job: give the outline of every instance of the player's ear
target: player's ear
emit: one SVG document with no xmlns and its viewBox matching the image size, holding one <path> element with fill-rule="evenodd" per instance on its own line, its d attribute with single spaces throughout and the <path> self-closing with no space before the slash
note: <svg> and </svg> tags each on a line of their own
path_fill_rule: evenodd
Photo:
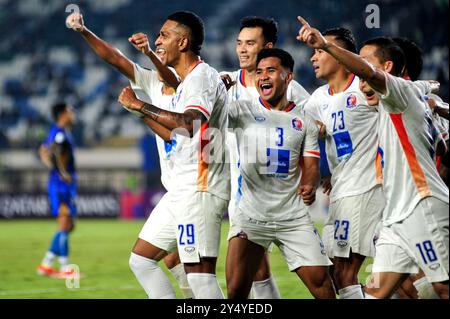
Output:
<svg viewBox="0 0 450 319">
<path fill-rule="evenodd" d="M 269 48 L 270 49 L 274 47 L 274 46 L 273 42 L 269 42 L 263 47 L 265 48 Z"/>
<path fill-rule="evenodd" d="M 293 79 L 293 72 L 291 72 L 289 71 L 287 75 L 286 80 L 285 80 L 288 85 Z"/>
<path fill-rule="evenodd" d="M 179 48 L 181 52 L 185 52 L 188 51 L 189 47 L 189 39 L 186 37 L 182 37 L 179 42 Z"/>
<path fill-rule="evenodd" d="M 386 61 L 383 65 L 384 71 L 390 74 L 392 74 L 392 73 L 394 69 L 394 65 L 393 61 Z"/>
</svg>

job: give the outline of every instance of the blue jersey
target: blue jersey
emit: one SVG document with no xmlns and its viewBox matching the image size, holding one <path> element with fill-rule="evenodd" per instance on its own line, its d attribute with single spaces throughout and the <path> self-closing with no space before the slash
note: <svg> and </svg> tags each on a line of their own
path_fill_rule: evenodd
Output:
<svg viewBox="0 0 450 319">
<path fill-rule="evenodd" d="M 66 215 L 70 214 L 73 217 L 76 213 L 75 199 L 76 193 L 76 175 L 74 153 L 75 146 L 71 134 L 63 128 L 53 125 L 44 144 L 49 149 L 53 144 L 57 144 L 62 150 L 62 162 L 66 171 L 72 176 L 72 183 L 68 183 L 63 180 L 55 167 L 51 169 L 49 176 L 48 190 L 50 202 L 51 210 L 53 216 Z"/>
<path fill-rule="evenodd" d="M 75 165 L 74 152 L 75 146 L 71 134 L 63 128 L 53 125 L 50 130 L 47 139 L 44 144 L 48 148 L 53 144 L 59 144 L 63 151 L 63 164 L 66 170 L 73 178 L 75 180 L 76 176 Z M 57 181 L 62 182 L 61 178 L 56 168 L 52 168 L 50 172 L 50 181 Z"/>
</svg>

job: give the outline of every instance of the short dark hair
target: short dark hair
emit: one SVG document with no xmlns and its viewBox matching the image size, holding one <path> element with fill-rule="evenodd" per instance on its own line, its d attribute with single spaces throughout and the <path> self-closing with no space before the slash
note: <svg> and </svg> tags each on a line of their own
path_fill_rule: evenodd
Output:
<svg viewBox="0 0 450 319">
<path fill-rule="evenodd" d="M 354 53 L 357 53 L 356 41 L 350 29 L 339 27 L 338 28 L 334 28 L 330 29 L 327 30 L 322 33 L 323 36 L 331 36 L 335 37 L 335 40 L 341 43 L 342 47 L 347 50 Z"/>
<path fill-rule="evenodd" d="M 271 42 L 275 45 L 277 41 L 278 37 L 277 35 L 278 31 L 278 25 L 276 21 L 272 18 L 267 18 L 255 16 L 246 16 L 241 21 L 240 31 L 245 28 L 254 28 L 259 27 L 262 29 L 262 33 L 266 43 Z"/>
<path fill-rule="evenodd" d="M 178 11 L 168 16 L 167 19 L 177 22 L 188 28 L 190 32 L 190 49 L 194 54 L 199 55 L 201 50 L 202 45 L 205 37 L 204 24 L 202 20 L 199 16 L 192 12 L 188 11 Z"/>
<path fill-rule="evenodd" d="M 377 48 L 375 55 L 380 61 L 382 63 L 389 61 L 393 61 L 393 71 L 395 76 L 401 76 L 405 65 L 405 57 L 403 52 L 399 45 L 391 39 L 386 37 L 378 37 L 365 41 L 362 46 L 363 47 L 369 45 L 376 46 Z"/>
<path fill-rule="evenodd" d="M 422 71 L 423 65 L 423 52 L 421 48 L 417 44 L 410 40 L 406 38 L 395 37 L 391 39 L 402 49 L 405 59 L 405 70 L 412 81 L 416 81 L 419 77 Z"/>
<path fill-rule="evenodd" d="M 288 52 L 278 48 L 264 48 L 258 53 L 257 60 L 257 66 L 261 60 L 265 58 L 271 57 L 275 57 L 280 59 L 281 63 L 282 66 L 288 69 L 292 72 L 293 72 L 294 68 L 294 61 L 292 57 Z"/>
<path fill-rule="evenodd" d="M 62 102 L 57 102 L 59 103 L 54 104 L 52 108 L 52 115 L 54 120 L 57 121 L 58 121 L 60 115 L 66 111 L 68 105 L 66 103 Z"/>
</svg>

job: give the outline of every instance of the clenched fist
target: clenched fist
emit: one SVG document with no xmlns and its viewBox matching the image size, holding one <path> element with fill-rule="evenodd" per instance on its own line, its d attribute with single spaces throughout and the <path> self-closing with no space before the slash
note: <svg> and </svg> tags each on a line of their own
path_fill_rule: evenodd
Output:
<svg viewBox="0 0 450 319">
<path fill-rule="evenodd" d="M 147 54 L 150 50 L 149 41 L 147 35 L 143 33 L 135 33 L 137 34 L 133 34 L 128 40 L 135 48 L 145 54 Z"/>
<path fill-rule="evenodd" d="M 118 99 L 119 103 L 121 103 L 124 107 L 128 109 L 128 110 L 139 111 L 145 103 L 137 99 L 137 98 L 134 92 L 131 88 L 130 86 L 126 86 L 121 92 Z"/>
<path fill-rule="evenodd" d="M 66 20 L 66 26 L 69 28 L 75 30 L 73 31 L 82 32 L 84 29 L 84 23 L 82 14 L 78 12 L 74 12 L 68 16 Z"/>
</svg>

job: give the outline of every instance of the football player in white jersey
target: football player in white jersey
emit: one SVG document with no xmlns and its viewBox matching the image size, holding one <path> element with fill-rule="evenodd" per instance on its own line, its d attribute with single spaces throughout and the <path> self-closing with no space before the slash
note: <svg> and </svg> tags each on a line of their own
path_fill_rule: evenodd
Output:
<svg viewBox="0 0 450 319">
<path fill-rule="evenodd" d="M 171 102 L 176 90 L 167 84 L 161 77 L 157 71 L 143 68 L 135 63 L 135 83 L 130 81 L 131 87 L 139 100 L 157 105 L 166 110 L 170 110 Z M 162 184 L 167 192 L 172 190 L 175 179 L 171 174 L 173 165 L 171 161 L 170 156 L 176 146 L 176 140 L 170 140 L 170 136 L 164 138 L 169 140 L 165 140 L 157 134 L 155 134 L 157 149 L 160 161 L 161 179 Z M 165 264 L 178 283 L 181 291 L 185 298 L 193 298 L 192 291 L 189 286 L 183 264 L 181 263 L 177 251 L 167 255 L 163 260 Z M 154 208 L 139 234 L 139 238 L 146 240 L 146 237 L 152 227 L 159 227 L 163 222 L 167 215 L 168 208 L 166 206 L 170 204 L 168 193 L 166 193 Z M 156 124 L 150 117 L 144 117 L 141 113 L 137 113 L 149 127 L 157 130 Z M 144 38 L 143 43 L 148 45 L 148 40 L 145 34 L 140 33 L 132 36 L 134 41 L 139 41 Z M 164 135 L 164 129 L 159 134 Z"/>
<path fill-rule="evenodd" d="M 217 72 L 198 58 L 204 36 L 203 24 L 197 15 L 184 11 L 170 15 L 162 27 L 158 38 L 155 43 L 158 50 L 163 50 L 166 57 L 166 64 L 173 67 L 182 80 L 172 101 L 173 112 L 164 111 L 156 106 L 139 101 L 131 90 L 125 88 L 119 99 L 127 107 L 140 112 L 164 126 L 171 134 L 175 134 L 176 146 L 172 154 L 173 174 L 179 179 L 170 195 L 170 208 L 168 213 L 172 220 L 156 229 L 152 229 L 147 236 L 148 241 L 138 240 L 130 259 L 130 264 L 141 283 L 145 287 L 157 289 L 160 285 L 147 274 L 139 278 L 150 264 L 155 265 L 162 255 L 177 248 L 186 270 L 189 284 L 196 298 L 224 298 L 215 276 L 215 266 L 219 250 L 221 220 L 229 198 L 229 169 L 225 162 L 222 138 L 225 134 L 227 122 L 226 105 L 226 88 Z"/>
<path fill-rule="evenodd" d="M 377 142 L 378 112 L 368 105 L 363 94 L 359 89 L 359 79 L 325 51 L 317 49 L 311 58 L 316 77 L 325 80 L 327 84 L 319 88 L 312 94 L 305 107 L 305 111 L 315 120 L 325 125 L 326 155 L 332 175 L 329 214 L 323 229 L 322 237 L 330 258 L 333 258 L 333 279 L 341 299 L 364 299 L 362 288 L 358 280 L 358 273 L 366 257 L 374 257 L 373 240 L 377 226 L 381 219 L 384 206 L 384 198 L 381 187 L 381 163 L 377 161 Z M 327 41 L 356 53 L 356 44 L 350 30 L 343 28 L 329 29 L 322 33 Z"/>
<path fill-rule="evenodd" d="M 383 213 L 383 224 L 377 244 L 370 285 L 365 288 L 366 299 L 388 298 L 411 273 L 417 273 L 420 267 L 440 298 L 448 299 L 449 243 L 448 189 L 437 172 L 433 158 L 434 142 L 431 132 L 432 126 L 431 111 L 422 97 L 438 89 L 437 83 L 432 81 L 422 81 L 412 82 L 400 78 L 404 65 L 404 55 L 400 48 L 391 39 L 379 38 L 367 41 L 361 49 L 359 56 L 337 46 L 325 39 L 318 30 L 311 27 L 303 18 L 299 17 L 302 26 L 296 39 L 304 42 L 313 49 L 321 49 L 332 55 L 349 70 L 361 78 L 361 89 L 370 105 L 377 106 L 380 114 L 379 131 L 379 144 L 383 158 L 383 188 L 386 199 L 386 207 Z"/>
<path fill-rule="evenodd" d="M 336 298 L 328 271 L 328 267 L 331 263 L 326 254 L 320 238 L 310 218 L 306 205 L 310 205 L 314 202 L 316 189 L 319 179 L 318 165 L 320 154 L 318 144 L 318 128 L 310 118 L 297 111 L 298 106 L 287 98 L 287 88 L 292 79 L 294 62 L 290 54 L 280 49 L 262 49 L 258 54 L 255 83 L 261 97 L 251 100 L 239 100 L 229 105 L 229 126 L 235 130 L 240 158 L 240 173 L 242 177 L 240 196 L 230 232 L 226 269 L 228 297 L 232 299 L 245 299 L 249 294 L 254 276 L 269 246 L 273 243 L 279 247 L 287 262 L 290 271 L 295 271 L 315 298 Z"/>
<path fill-rule="evenodd" d="M 179 179 L 169 197 L 170 203 L 165 224 L 151 229 L 151 233 L 146 235 L 147 240 L 138 239 L 130 257 L 130 267 L 150 298 L 174 298 L 175 294 L 167 277 L 156 263 L 168 253 L 178 248 L 181 260 L 184 264 L 190 286 L 195 298 L 224 298 L 215 275 L 215 267 L 219 249 L 221 220 L 229 198 L 229 167 L 225 165 L 224 152 L 221 137 L 225 135 L 227 125 L 226 106 L 226 89 L 217 72 L 198 58 L 204 38 L 203 21 L 196 15 L 185 10 L 170 15 L 162 27 L 155 44 L 166 65 L 173 67 L 182 80 L 172 101 L 171 111 L 166 111 L 153 105 L 138 100 L 130 88 L 125 88 L 120 95 L 120 102 L 129 109 L 140 112 L 154 121 L 162 132 L 154 131 L 166 140 L 168 135 L 177 140 L 176 150 L 171 154 L 173 161 L 173 174 Z M 135 66 L 118 51 L 99 39 L 83 25 L 82 16 L 78 14 L 73 14 L 67 18 L 69 25 L 80 33 L 99 55 L 115 66 L 131 80 L 135 82 Z M 139 47 L 141 42 L 133 42 Z M 146 55 L 149 50 L 143 48 Z"/>
<path fill-rule="evenodd" d="M 273 19 L 261 17 L 250 16 L 242 18 L 239 33 L 236 42 L 236 53 L 239 60 L 240 69 L 233 72 L 222 72 L 221 75 L 228 75 L 231 83 L 235 84 L 228 90 L 228 102 L 248 100 L 253 100 L 259 96 L 255 83 L 257 54 L 264 48 L 272 48 L 277 43 L 277 23 Z M 255 276 L 252 287 L 252 297 L 256 299 L 274 299 L 281 298 L 274 279 L 270 272 L 269 259 L 266 254 Z M 227 133 L 227 143 L 230 159 L 231 189 L 230 203 L 228 209 L 230 223 L 232 225 L 236 207 L 236 203 L 240 196 L 239 191 L 239 186 L 241 178 L 238 165 L 239 158 L 235 134 L 231 131 Z M 296 103 L 298 110 L 302 109 L 309 96 L 308 92 L 296 81 L 292 80 L 289 85 L 287 91 L 288 99 Z"/>
<path fill-rule="evenodd" d="M 164 76 L 167 82 L 162 83 L 162 77 L 154 71 L 144 69 L 131 61 L 116 49 L 96 36 L 84 26 L 84 22 L 80 13 L 73 13 L 67 19 L 67 23 L 75 30 L 83 34 L 86 40 L 92 47 L 99 57 L 116 68 L 130 79 L 131 85 L 135 90 L 137 95 L 143 100 L 147 102 L 153 101 L 153 103 L 160 106 L 164 109 L 168 109 L 174 94 L 174 87 L 178 86 L 179 80 L 175 73 L 170 68 L 163 68 L 165 58 L 164 51 L 154 52 L 149 48 L 148 44 L 141 40 L 146 37 L 143 33 L 138 33 L 131 36 L 128 40 L 139 50 L 144 49 L 143 53 L 147 55 L 155 66 Z M 157 147 L 160 159 L 161 175 L 161 181 L 165 189 L 169 192 L 171 180 L 170 174 L 171 166 L 169 156 L 172 149 L 172 142 L 166 129 L 150 118 L 143 116 L 140 112 L 135 112 L 156 134 Z M 178 283 L 182 292 L 186 298 L 191 298 L 192 295 L 183 266 L 180 262 L 178 254 L 175 252 L 164 257 L 164 262 Z M 168 203 L 168 195 L 166 194 L 154 209 L 139 236 L 141 238 L 146 233 L 145 229 L 149 227 L 150 221 L 157 227 L 159 218 L 164 217 L 165 207 Z"/>
<path fill-rule="evenodd" d="M 398 38 L 391 38 L 403 51 L 405 58 L 405 66 L 402 72 L 402 77 L 406 80 L 417 81 L 422 71 L 423 63 L 422 51 L 419 46 L 412 41 L 406 38 Z M 426 278 L 422 270 L 420 270 L 418 274 L 413 274 L 405 280 L 397 291 L 402 299 L 439 299 L 432 286 Z M 435 135 L 442 135 L 442 140 L 437 139 L 436 156 L 436 165 L 439 171 L 440 167 L 440 161 L 442 149 L 445 153 L 445 143 L 448 142 L 448 121 L 438 116 L 437 112 L 433 112 L 433 122 L 436 126 Z M 434 105 L 442 101 L 437 95 L 429 94 L 427 102 L 432 110 Z"/>
</svg>

